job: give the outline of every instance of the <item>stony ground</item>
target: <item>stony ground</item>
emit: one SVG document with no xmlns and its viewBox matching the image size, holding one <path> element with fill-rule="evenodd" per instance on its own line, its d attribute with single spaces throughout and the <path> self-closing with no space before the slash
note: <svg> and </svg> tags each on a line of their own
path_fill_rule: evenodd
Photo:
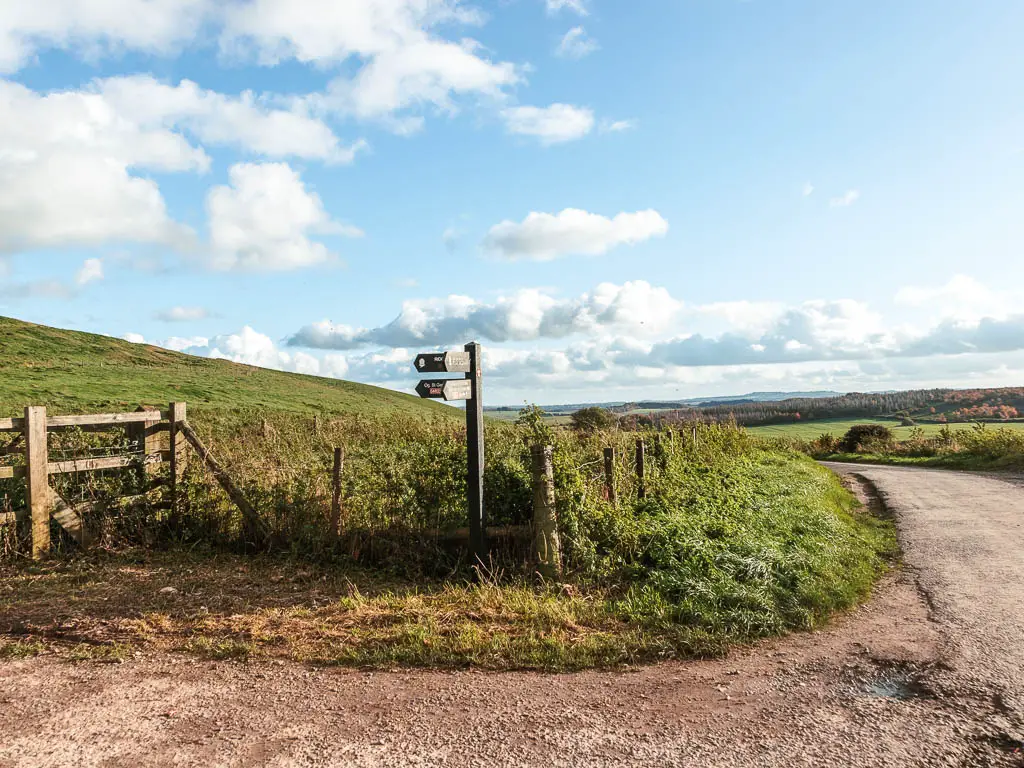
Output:
<svg viewBox="0 0 1024 768">
<path fill-rule="evenodd" d="M 871 479 L 897 518 L 907 565 L 883 581 L 874 600 L 820 632 L 767 642 L 720 660 L 656 665 L 625 672 L 592 672 L 562 675 L 406 671 L 374 673 L 267 662 L 207 662 L 180 655 L 139 656 L 119 664 L 71 664 L 47 657 L 0 663 L 0 766 L 402 766 L 407 765 L 486 766 L 773 766 L 1024 766 L 1024 498 L 1024 488 L 993 478 L 923 470 L 858 466 L 836 468 Z"/>
</svg>

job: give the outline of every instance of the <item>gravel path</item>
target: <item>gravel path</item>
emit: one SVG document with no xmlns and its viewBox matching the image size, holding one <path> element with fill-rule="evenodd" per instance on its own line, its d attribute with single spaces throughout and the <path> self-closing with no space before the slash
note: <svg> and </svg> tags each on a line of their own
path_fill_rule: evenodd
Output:
<svg viewBox="0 0 1024 768">
<path fill-rule="evenodd" d="M 1021 704 L 1024 691 L 1024 489 L 993 479 L 942 472 L 856 466 L 836 469 L 870 478 L 878 486 L 899 522 L 908 567 L 884 580 L 873 600 L 822 631 L 766 642 L 718 660 L 650 666 L 626 672 L 559 675 L 405 671 L 382 673 L 310 668 L 295 664 L 205 662 L 178 655 L 141 656 L 119 665 L 69 664 L 46 657 L 0 664 L 0 767 L 91 766 L 478 766 L 1023 766 L 1016 739 L 1024 738 Z"/>
</svg>

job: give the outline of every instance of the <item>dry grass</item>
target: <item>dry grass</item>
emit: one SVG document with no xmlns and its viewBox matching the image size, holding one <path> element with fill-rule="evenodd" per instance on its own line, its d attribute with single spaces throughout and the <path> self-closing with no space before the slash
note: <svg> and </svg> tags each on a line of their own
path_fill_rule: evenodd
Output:
<svg viewBox="0 0 1024 768">
<path fill-rule="evenodd" d="M 3 586 L 0 657 L 16 658 L 50 652 L 72 660 L 115 661 L 141 649 L 181 651 L 218 659 L 285 658 L 315 663 L 383 667 L 399 665 L 477 666 L 485 668 L 569 669 L 620 664 L 686 651 L 678 641 L 654 637 L 616 617 L 606 593 L 580 597 L 564 589 L 482 584 L 425 584 L 415 588 L 381 579 L 377 574 L 279 560 L 147 552 L 143 560 L 126 554 L 0 569 Z"/>
</svg>

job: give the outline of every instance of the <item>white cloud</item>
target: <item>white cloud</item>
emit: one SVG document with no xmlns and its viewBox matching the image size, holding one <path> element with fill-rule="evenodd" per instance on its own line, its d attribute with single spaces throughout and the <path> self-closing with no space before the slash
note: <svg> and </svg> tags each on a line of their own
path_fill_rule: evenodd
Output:
<svg viewBox="0 0 1024 768">
<path fill-rule="evenodd" d="M 126 341 L 137 344 L 146 344 L 145 339 L 143 335 L 136 333 L 125 333 L 121 338 Z"/>
<path fill-rule="evenodd" d="M 290 353 L 278 350 L 271 338 L 256 331 L 248 326 L 244 326 L 238 333 L 221 335 L 208 339 L 206 344 L 188 347 L 179 351 L 217 359 L 223 359 L 260 367 L 282 370 L 298 370 L 299 366 L 308 367 L 305 355 L 298 363 Z"/>
<path fill-rule="evenodd" d="M 702 332 L 720 333 L 729 331 L 745 334 L 760 335 L 767 332 L 770 327 L 786 311 L 786 306 L 780 302 L 760 302 L 741 300 L 735 301 L 715 302 L 687 307 L 687 319 L 700 327 Z"/>
<path fill-rule="evenodd" d="M 0 80 L 0 253 L 41 247 L 92 246 L 116 241 L 187 245 L 192 232 L 171 220 L 156 181 L 134 174 L 140 170 L 172 172 L 207 170 L 211 161 L 202 148 L 193 145 L 181 130 L 211 144 L 224 144 L 267 156 L 294 156 L 340 162 L 349 162 L 362 143 L 343 147 L 326 124 L 299 111 L 276 110 L 247 92 L 234 98 L 202 89 L 187 80 L 174 87 L 145 76 L 97 80 L 86 89 L 39 94 L 17 83 Z"/>
<path fill-rule="evenodd" d="M 254 54 L 261 64 L 272 65 L 288 59 L 334 67 L 352 59 L 360 64 L 353 75 L 336 77 L 324 95 L 313 100 L 322 108 L 349 113 L 362 118 L 387 118 L 401 111 L 425 105 L 451 111 L 458 96 L 471 95 L 500 98 L 505 88 L 521 81 L 519 69 L 511 63 L 490 61 L 482 52 L 481 46 L 470 38 L 454 42 L 435 35 L 432 30 L 440 24 L 481 24 L 482 15 L 448 0 L 253 0 L 230 7 L 221 39 L 222 49 L 232 55 Z M 420 119 L 391 121 L 399 133 L 417 129 Z"/>
<path fill-rule="evenodd" d="M 342 378 L 348 370 L 348 361 L 341 355 L 329 354 L 319 358 L 304 352 L 290 352 L 279 349 L 270 337 L 255 330 L 248 325 L 236 333 L 220 335 L 210 338 L 198 336 L 188 338 L 172 337 L 163 341 L 151 342 L 157 346 L 192 355 L 230 361 L 270 369 L 335 378 Z M 137 343 L 146 343 L 140 334 L 127 334 L 121 338 Z"/>
<path fill-rule="evenodd" d="M 212 316 L 210 311 L 204 307 L 194 306 L 176 306 L 165 310 L 160 311 L 155 314 L 155 318 L 164 322 L 192 322 L 206 319 Z"/>
<path fill-rule="evenodd" d="M 163 199 L 155 181 L 131 176 L 121 163 L 99 156 L 74 153 L 54 153 L 45 157 L 33 156 L 0 162 L 0 251 L 75 245 L 97 245 L 111 241 L 180 243 L 188 238 L 188 230 L 169 219 Z"/>
<path fill-rule="evenodd" d="M 92 282 L 102 280 L 104 276 L 102 260 L 98 258 L 90 258 L 85 260 L 76 275 L 75 281 L 77 285 L 82 286 Z"/>
<path fill-rule="evenodd" d="M 589 37 L 583 26 L 575 26 L 565 33 L 555 51 L 556 55 L 567 58 L 580 59 L 601 48 L 595 39 Z"/>
<path fill-rule="evenodd" d="M 854 204 L 860 199 L 861 193 L 856 188 L 848 191 L 842 196 L 831 198 L 829 202 L 830 207 L 835 208 L 852 206 Z"/>
<path fill-rule="evenodd" d="M 320 355 L 277 346 L 270 338 L 250 328 L 210 339 L 167 339 L 160 346 L 277 369 L 349 378 L 410 391 L 415 379 L 409 366 L 415 350 L 458 343 L 473 335 L 486 341 L 484 355 L 492 402 L 518 402 L 526 391 L 546 393 L 547 402 L 657 398 L 708 393 L 709 388 L 742 392 L 760 389 L 887 389 L 899 386 L 1016 385 L 1024 374 L 1024 314 L 970 323 L 950 320 L 908 331 L 893 332 L 888 321 L 862 302 L 813 300 L 789 307 L 743 301 L 685 308 L 662 289 L 638 281 L 620 286 L 604 285 L 575 299 L 560 299 L 539 291 L 520 291 L 487 304 L 459 296 L 406 303 L 393 323 L 372 330 L 322 323 L 302 329 L 290 343 L 349 352 Z M 694 334 L 665 338 L 665 334 L 678 334 L 692 318 L 734 316 L 739 326 L 713 337 Z M 559 349 L 536 341 L 572 337 L 571 341 Z M 366 344 L 393 348 L 351 351 Z"/>
<path fill-rule="evenodd" d="M 67 282 L 50 279 L 42 279 L 27 281 L 13 281 L 0 283 L 0 301 L 11 302 L 34 298 L 51 299 L 68 299 L 74 297 L 75 291 Z"/>
<path fill-rule="evenodd" d="M 202 347 L 208 347 L 209 343 L 209 338 L 202 336 L 194 336 L 192 337 L 171 337 L 164 341 L 159 343 L 158 345 L 174 351 L 183 351 L 191 348 Z"/>
<path fill-rule="evenodd" d="M 457 250 L 461 242 L 464 235 L 463 231 L 455 227 L 447 227 L 442 234 L 442 242 L 447 250 L 450 252 Z"/>
<path fill-rule="evenodd" d="M 556 103 L 547 107 L 523 106 L 503 109 L 501 115 L 510 133 L 538 138 L 542 144 L 547 145 L 575 140 L 581 138 L 591 132 L 594 126 L 595 120 L 592 110 L 566 104 Z"/>
<path fill-rule="evenodd" d="M 926 310 L 929 316 L 952 319 L 964 322 L 976 322 L 985 317 L 1003 319 L 1015 313 L 1024 303 L 1024 290 L 1011 288 L 993 289 L 966 275 L 959 274 L 952 277 L 945 284 L 934 286 L 907 286 L 897 291 L 894 300 L 897 305 L 914 309 Z"/>
<path fill-rule="evenodd" d="M 311 266 L 328 260 L 333 256 L 324 244 L 310 239 L 311 235 L 361 236 L 360 230 L 333 221 L 325 210 L 319 196 L 306 189 L 298 173 L 285 163 L 236 164 L 229 170 L 230 186 L 215 186 L 208 194 L 206 203 L 210 230 L 210 266 L 217 270 L 287 270 Z"/>
<path fill-rule="evenodd" d="M 604 133 L 617 133 L 632 130 L 636 128 L 636 120 L 619 120 L 615 121 L 611 120 L 603 119 L 599 126 L 599 132 Z"/>
<path fill-rule="evenodd" d="M 805 182 L 802 188 L 802 195 L 805 197 L 812 195 L 815 190 L 814 186 L 810 181 Z"/>
<path fill-rule="evenodd" d="M 0 72 L 12 72 L 31 61 L 37 51 L 49 48 L 75 49 L 93 57 L 108 52 L 117 53 L 125 49 L 153 53 L 168 53 L 193 38 L 211 4 L 209 0 L 30 0 L 5 0 L 0 6 Z"/>
<path fill-rule="evenodd" d="M 159 55 L 175 53 L 185 44 L 203 44 L 214 35 L 226 59 L 252 60 L 269 67 L 291 59 L 345 72 L 334 78 L 324 94 L 294 98 L 293 103 L 378 120 L 401 134 L 416 131 L 424 119 L 418 115 L 396 114 L 423 107 L 453 111 L 462 97 L 505 98 L 507 89 L 523 81 L 524 69 L 510 62 L 492 61 L 478 42 L 464 36 L 449 40 L 438 30 L 484 23 L 483 13 L 451 0 L 234 0 L 225 3 L 216 0 L 9 0 L 0 5 L 0 72 L 18 70 L 40 49 L 63 48 L 91 59 L 128 50 Z M 297 109 L 272 113 L 270 129 L 261 132 L 260 141 L 271 143 L 266 154 L 277 157 L 293 153 L 274 146 L 275 136 L 290 145 L 289 137 L 310 129 Z M 246 142 L 245 131 L 235 132 L 230 126 L 234 116 L 221 117 L 221 137 Z M 248 98 L 235 112 L 262 106 Z M 346 162 L 351 149 L 340 148 L 335 158 Z M 324 142 L 312 141 L 308 149 L 315 152 Z M 217 133 L 217 127 L 206 125 L 207 133 Z M 252 120 L 244 119 L 243 128 L 251 128 Z"/>
<path fill-rule="evenodd" d="M 185 129 L 207 144 L 230 146 L 271 158 L 297 157 L 343 163 L 351 162 L 358 151 L 366 147 L 366 142 L 361 140 L 350 146 L 343 146 L 337 137 L 323 121 L 308 114 L 302 102 L 294 102 L 288 110 L 273 107 L 267 100 L 247 91 L 235 97 L 200 88 L 195 82 L 184 80 L 177 85 L 164 84 L 149 76 L 137 75 L 96 81 L 95 88 L 120 118 L 147 129 Z"/>
<path fill-rule="evenodd" d="M 161 193 L 153 180 L 131 175 L 130 168 L 143 168 L 165 171 L 204 170 L 210 161 L 202 150 L 191 146 L 182 136 L 161 128 L 146 129 L 121 117 L 100 94 L 71 91 L 40 95 L 16 83 L 0 80 L 0 252 L 67 245 L 95 245 L 111 241 L 180 243 L 187 239 L 189 231 L 169 219 Z"/>
<path fill-rule="evenodd" d="M 490 303 L 480 302 L 465 296 L 453 295 L 443 299 L 413 300 L 404 302 L 399 316 L 386 326 L 368 329 L 322 321 L 302 328 L 289 339 L 289 345 L 324 349 L 347 350 L 370 345 L 396 348 L 417 345 L 440 345 L 463 342 L 471 338 L 500 342 L 563 338 L 576 334 L 594 334 L 611 330 L 649 336 L 665 330 L 682 307 L 665 289 L 640 280 L 619 285 L 605 283 L 574 299 L 560 299 L 537 289 L 521 290 Z"/>
<path fill-rule="evenodd" d="M 564 9 L 568 10 L 582 16 L 588 15 L 587 0 L 545 0 L 546 8 L 549 14 L 554 14 Z"/>
<path fill-rule="evenodd" d="M 484 241 L 484 249 L 501 259 L 545 261 L 569 255 L 601 255 L 619 245 L 632 245 L 667 234 L 668 224 L 657 211 L 647 210 L 634 213 L 620 213 L 611 219 L 579 209 L 566 209 L 557 214 L 531 212 L 522 222 L 504 221 L 491 228 Z"/>
</svg>

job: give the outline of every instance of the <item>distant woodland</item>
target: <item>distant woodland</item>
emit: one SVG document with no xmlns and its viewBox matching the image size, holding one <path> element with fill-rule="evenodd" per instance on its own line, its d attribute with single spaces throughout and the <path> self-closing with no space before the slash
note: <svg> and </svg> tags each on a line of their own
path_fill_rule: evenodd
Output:
<svg viewBox="0 0 1024 768">
<path fill-rule="evenodd" d="M 620 414 L 620 422 L 623 426 L 666 425 L 689 422 L 733 422 L 742 426 L 768 425 L 836 418 L 887 417 L 910 423 L 953 423 L 975 421 L 1007 421 L 1020 419 L 1024 413 L 1024 387 L 1009 388 L 957 390 L 953 389 L 934 389 L 884 393 L 851 393 L 835 397 L 801 398 L 771 402 L 736 401 L 704 404 L 700 406 L 680 407 L 671 403 L 657 403 L 627 404 L 609 409 Z"/>
</svg>

